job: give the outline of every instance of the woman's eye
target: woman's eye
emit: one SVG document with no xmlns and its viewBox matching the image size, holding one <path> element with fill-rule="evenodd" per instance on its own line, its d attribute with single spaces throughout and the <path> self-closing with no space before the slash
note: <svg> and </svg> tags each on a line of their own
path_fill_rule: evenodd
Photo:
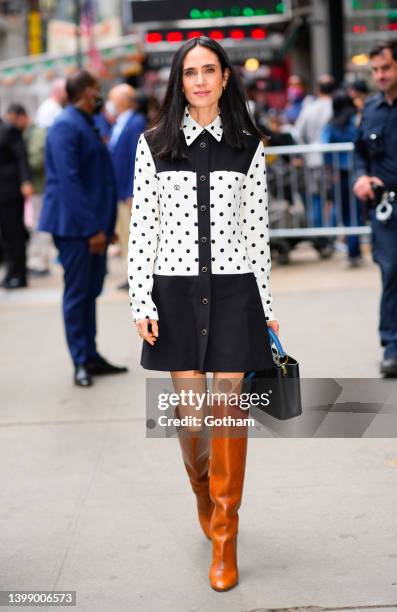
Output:
<svg viewBox="0 0 397 612">
<path fill-rule="evenodd" d="M 209 68 L 205 71 L 208 72 L 214 72 L 214 68 Z"/>
<path fill-rule="evenodd" d="M 185 74 L 185 76 L 192 76 L 194 74 L 193 71 L 186 71 Z"/>
</svg>

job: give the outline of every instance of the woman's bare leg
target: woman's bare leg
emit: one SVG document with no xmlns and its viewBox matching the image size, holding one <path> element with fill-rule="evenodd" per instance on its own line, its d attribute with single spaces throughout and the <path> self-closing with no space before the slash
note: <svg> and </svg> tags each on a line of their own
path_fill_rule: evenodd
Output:
<svg viewBox="0 0 397 612">
<path fill-rule="evenodd" d="M 186 403 L 180 402 L 175 413 L 181 417 L 197 417 L 199 424 L 186 426 L 184 430 L 190 432 L 201 431 L 204 417 L 208 410 L 206 401 L 207 383 L 206 373 L 195 370 L 175 371 L 170 372 L 172 379 L 175 392 L 182 397 L 183 392 L 185 392 Z M 186 396 L 190 391 L 192 396 Z"/>
</svg>

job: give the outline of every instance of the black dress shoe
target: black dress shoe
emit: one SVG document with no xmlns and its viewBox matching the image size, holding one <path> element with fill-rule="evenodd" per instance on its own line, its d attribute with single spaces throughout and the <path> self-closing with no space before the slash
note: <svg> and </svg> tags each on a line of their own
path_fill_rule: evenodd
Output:
<svg viewBox="0 0 397 612">
<path fill-rule="evenodd" d="M 124 373 L 128 371 L 128 367 L 121 367 L 113 365 L 106 361 L 103 357 L 98 357 L 95 361 L 91 361 L 86 363 L 86 368 L 90 375 L 94 375 L 98 376 L 102 375 L 113 374 Z"/>
<path fill-rule="evenodd" d="M 397 378 L 397 357 L 389 357 L 391 358 L 386 358 L 382 360 L 380 368 L 381 373 L 382 373 L 385 378 Z"/>
<path fill-rule="evenodd" d="M 9 290 L 23 288 L 27 287 L 27 283 L 26 280 L 20 280 L 16 278 L 12 278 L 10 279 L 6 279 L 1 283 L 1 287 Z"/>
<path fill-rule="evenodd" d="M 74 381 L 75 385 L 82 387 L 87 387 L 92 386 L 92 379 L 90 374 L 87 369 L 85 365 L 80 365 L 76 367 L 74 377 Z"/>
<path fill-rule="evenodd" d="M 45 277 L 50 275 L 50 270 L 48 269 L 43 269 L 29 268 L 27 271 L 29 276 L 33 277 L 34 278 L 40 278 Z"/>
</svg>

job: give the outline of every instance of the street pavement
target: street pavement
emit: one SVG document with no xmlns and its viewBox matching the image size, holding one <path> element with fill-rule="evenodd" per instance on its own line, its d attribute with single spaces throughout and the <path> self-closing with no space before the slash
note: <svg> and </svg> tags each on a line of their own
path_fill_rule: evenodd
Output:
<svg viewBox="0 0 397 612">
<path fill-rule="evenodd" d="M 145 378 L 165 375 L 143 370 L 139 363 L 141 345 L 131 319 L 127 295 L 116 288 L 124 280 L 121 262 L 115 257 L 110 262 L 106 288 L 98 303 L 99 348 L 112 362 L 129 365 L 129 374 L 99 379 L 91 389 L 74 388 L 60 311 L 62 273 L 56 264 L 50 278 L 31 281 L 30 289 L 8 292 L 0 289 L 1 387 L 0 428 L 0 590 L 76 590 L 78 612 L 194 612 L 285 610 L 397 610 L 397 448 L 392 427 L 388 437 L 377 437 L 373 423 L 357 437 L 290 437 L 270 429 L 262 437 L 250 438 L 243 503 L 240 512 L 239 551 L 240 585 L 226 593 L 216 593 L 209 586 L 210 545 L 198 527 L 194 500 L 175 439 L 147 439 L 145 424 Z M 299 359 L 302 378 L 353 379 L 382 386 L 377 367 L 381 355 L 377 333 L 380 284 L 379 272 L 368 255 L 363 268 L 345 270 L 344 255 L 338 252 L 332 260 L 320 261 L 310 248 L 300 244 L 287 267 L 274 266 L 271 280 L 275 312 L 281 324 L 280 336 L 289 353 Z"/>
</svg>

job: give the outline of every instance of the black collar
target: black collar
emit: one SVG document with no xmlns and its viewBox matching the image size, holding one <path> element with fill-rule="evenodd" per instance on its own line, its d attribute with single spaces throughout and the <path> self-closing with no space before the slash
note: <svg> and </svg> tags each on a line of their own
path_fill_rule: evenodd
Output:
<svg viewBox="0 0 397 612">
<path fill-rule="evenodd" d="M 385 93 L 379 93 L 376 102 L 376 107 L 379 108 L 384 105 L 390 108 L 393 106 L 395 106 L 397 103 L 397 98 L 394 99 L 391 105 L 388 103 L 384 94 Z"/>
<path fill-rule="evenodd" d="M 85 120 L 92 124 L 94 124 L 94 121 L 92 115 L 75 106 L 74 105 L 75 110 L 76 110 L 83 116 Z"/>
</svg>

